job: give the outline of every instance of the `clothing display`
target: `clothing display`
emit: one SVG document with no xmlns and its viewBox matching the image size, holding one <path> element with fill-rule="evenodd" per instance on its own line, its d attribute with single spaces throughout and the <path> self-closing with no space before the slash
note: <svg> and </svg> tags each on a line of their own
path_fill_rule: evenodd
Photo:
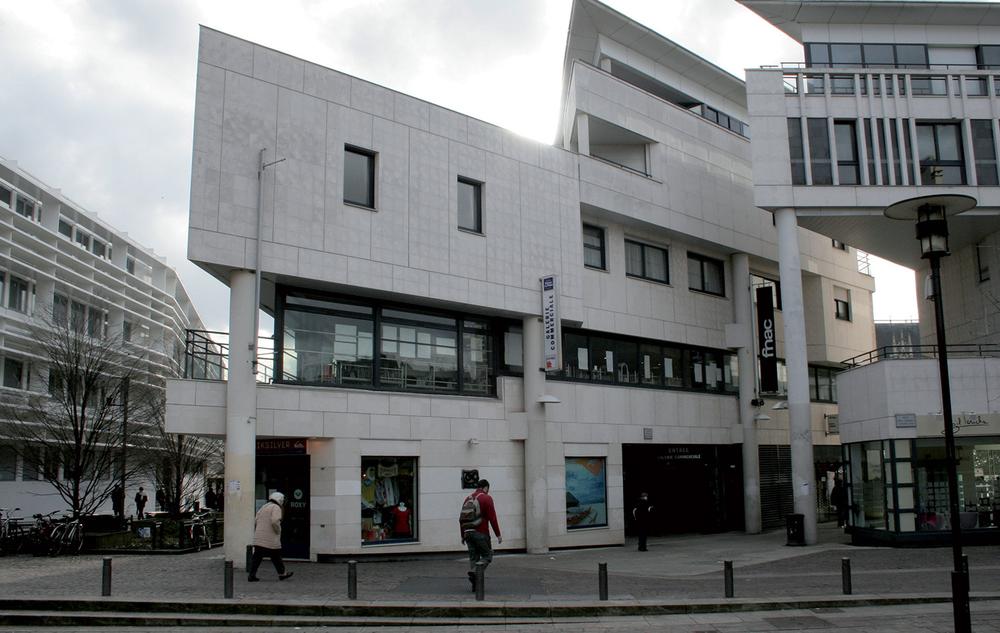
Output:
<svg viewBox="0 0 1000 633">
<path fill-rule="evenodd" d="M 415 508 L 413 504 L 416 497 L 416 457 L 363 457 L 361 472 L 361 520 L 362 544 L 368 544 L 398 540 L 411 540 L 415 538 Z"/>
</svg>

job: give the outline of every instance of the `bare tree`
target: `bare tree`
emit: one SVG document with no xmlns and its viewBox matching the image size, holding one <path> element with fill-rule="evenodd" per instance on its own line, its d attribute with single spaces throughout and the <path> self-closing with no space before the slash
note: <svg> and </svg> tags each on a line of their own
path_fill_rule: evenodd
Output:
<svg viewBox="0 0 1000 633">
<path fill-rule="evenodd" d="M 129 353 L 122 338 L 91 330 L 96 326 L 81 319 L 50 319 L 31 328 L 40 361 L 32 364 L 36 385 L 48 385 L 47 393 L 36 391 L 0 403 L 0 418 L 4 436 L 12 440 L 14 449 L 22 458 L 26 468 L 36 468 L 38 477 L 48 482 L 66 503 L 74 517 L 92 513 L 110 496 L 117 485 L 133 480 L 144 466 L 141 460 L 124 460 L 125 442 L 132 448 L 141 448 L 149 434 L 140 416 L 130 416 L 124 407 L 127 385 L 141 383 L 140 356 Z"/>
<path fill-rule="evenodd" d="M 193 435 L 167 433 L 164 423 L 165 404 L 162 398 L 151 409 L 149 418 L 157 430 L 155 441 L 149 453 L 158 498 L 172 516 L 178 517 L 184 509 L 186 500 L 198 500 L 205 494 L 208 478 L 221 470 L 223 461 L 223 446 L 221 441 Z"/>
</svg>

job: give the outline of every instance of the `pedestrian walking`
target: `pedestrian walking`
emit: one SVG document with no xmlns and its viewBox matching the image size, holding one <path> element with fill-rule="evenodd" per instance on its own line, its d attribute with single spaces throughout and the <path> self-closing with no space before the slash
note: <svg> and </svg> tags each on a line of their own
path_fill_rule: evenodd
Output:
<svg viewBox="0 0 1000 633">
<path fill-rule="evenodd" d="M 847 494 L 845 486 L 843 484 L 842 479 L 838 476 L 835 480 L 834 486 L 830 495 L 830 502 L 835 507 L 837 515 L 838 527 L 844 527 L 847 525 L 849 506 L 847 499 Z"/>
<path fill-rule="evenodd" d="M 119 484 L 114 487 L 111 497 L 112 499 L 113 512 L 116 518 L 120 520 L 124 518 L 125 492 L 123 487 Z"/>
<path fill-rule="evenodd" d="M 283 513 L 282 508 L 285 498 L 281 492 L 273 492 L 267 501 L 256 514 L 255 521 L 255 532 L 253 542 L 253 552 L 250 569 L 248 571 L 248 582 L 256 582 L 261 580 L 255 575 L 265 555 L 270 558 L 278 574 L 278 580 L 284 580 L 292 576 L 293 572 L 286 570 L 281 553 L 281 525 Z"/>
<path fill-rule="evenodd" d="M 492 562 L 493 554 L 490 533 L 491 526 L 499 544 L 503 542 L 496 514 L 494 502 L 489 493 L 490 484 L 486 479 L 480 479 L 477 484 L 477 489 L 463 501 L 459 519 L 462 543 L 466 545 L 469 553 L 470 568 L 468 575 L 473 592 L 476 588 L 476 579 L 475 572 L 477 563 L 482 562 L 486 566 Z"/>
<path fill-rule="evenodd" d="M 654 507 L 649 502 L 648 493 L 642 492 L 632 512 L 635 523 L 635 528 L 638 539 L 638 551 L 647 551 L 647 537 Z"/>
<path fill-rule="evenodd" d="M 134 500 L 136 507 L 136 515 L 137 519 L 144 519 L 144 510 L 145 506 L 148 501 L 148 498 L 144 491 L 143 487 L 139 487 L 138 491 L 135 496 Z"/>
</svg>

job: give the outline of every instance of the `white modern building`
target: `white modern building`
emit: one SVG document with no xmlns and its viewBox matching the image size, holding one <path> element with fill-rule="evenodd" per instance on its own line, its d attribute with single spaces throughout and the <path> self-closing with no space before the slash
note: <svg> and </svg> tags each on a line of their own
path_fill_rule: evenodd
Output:
<svg viewBox="0 0 1000 633">
<path fill-rule="evenodd" d="M 754 197 L 756 205 L 773 212 L 785 236 L 803 227 L 917 270 L 922 348 L 884 348 L 849 361 L 855 367 L 839 376 L 840 426 L 852 505 L 850 524 L 855 540 L 883 542 L 934 541 L 950 535 L 944 432 L 938 365 L 932 344 L 936 342 L 933 303 L 924 300 L 928 265 L 915 238 L 915 222 L 896 219 L 892 206 L 908 200 L 946 207 L 951 255 L 942 260 L 943 304 L 958 463 L 958 498 L 965 537 L 995 542 L 1000 534 L 1000 280 L 1000 193 L 997 156 L 1000 115 L 1000 4 L 984 2 L 790 2 L 746 0 L 742 3 L 803 44 L 806 63 L 747 70 L 747 90 L 752 130 Z M 946 196 L 958 196 L 970 201 L 961 208 L 949 208 Z M 797 266 L 790 256 L 781 265 Z"/>
<path fill-rule="evenodd" d="M 776 356 L 787 354 L 781 324 L 793 314 L 806 355 L 806 441 L 817 453 L 805 486 L 821 501 L 840 460 L 835 381 L 839 361 L 874 347 L 870 277 L 859 272 L 855 248 L 803 229 L 791 239 L 801 264 L 794 280 L 779 279 L 777 232 L 770 214 L 754 206 L 746 92 L 742 81 L 597 1 L 574 2 L 566 50 L 561 125 L 555 146 L 537 143 L 468 116 L 208 28 L 200 34 L 188 257 L 230 287 L 231 313 L 227 380 L 178 379 L 168 383 L 168 429 L 226 438 L 226 552 L 238 564 L 251 535 L 254 509 L 276 488 L 289 495 L 285 553 L 305 558 L 461 548 L 455 520 L 470 481 L 487 478 L 498 507 L 505 548 L 527 550 L 624 543 L 633 500 L 644 489 L 664 509 L 658 533 L 783 527 L 793 504 L 785 363 L 776 363 L 776 384 L 767 395 L 756 388 L 755 288 L 782 289 L 766 300 L 777 324 Z M 274 317 L 274 354 L 254 359 L 257 306 Z M 557 319 L 543 332 L 541 279 L 553 275 Z M 560 342 L 560 356 L 542 356 L 547 333 Z M 800 290 L 797 305 L 782 299 L 790 282 Z"/>
<path fill-rule="evenodd" d="M 187 330 L 204 328 L 176 273 L 162 258 L 10 160 L 0 159 L 0 355 L 0 396 L 7 403 L 28 395 L 48 394 L 48 369 L 31 328 L 48 323 L 60 312 L 86 324 L 88 332 L 98 337 L 106 333 L 133 347 L 144 364 L 136 377 L 162 388 L 166 377 L 182 375 Z M 65 510 L 65 504 L 50 484 L 42 479 L 37 464 L 26 463 L 8 442 L 0 442 L 0 507 L 20 509 L 19 516 Z M 126 514 L 134 514 L 134 506 L 126 494 Z"/>
</svg>

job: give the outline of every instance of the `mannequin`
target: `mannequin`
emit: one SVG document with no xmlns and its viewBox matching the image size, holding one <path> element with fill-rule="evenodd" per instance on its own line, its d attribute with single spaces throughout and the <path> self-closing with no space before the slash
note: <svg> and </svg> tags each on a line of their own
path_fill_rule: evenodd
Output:
<svg viewBox="0 0 1000 633">
<path fill-rule="evenodd" d="M 393 538 L 410 538 L 412 534 L 411 520 L 412 510 L 408 507 L 404 501 L 400 501 L 392 510 L 392 516 Z"/>
</svg>

